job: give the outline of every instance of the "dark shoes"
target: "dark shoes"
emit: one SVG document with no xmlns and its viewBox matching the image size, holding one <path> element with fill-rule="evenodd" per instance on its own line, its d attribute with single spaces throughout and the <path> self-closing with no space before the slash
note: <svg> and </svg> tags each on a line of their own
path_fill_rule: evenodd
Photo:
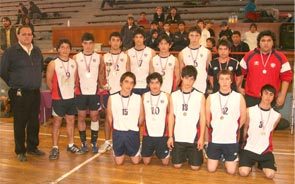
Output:
<svg viewBox="0 0 295 184">
<path fill-rule="evenodd" d="M 34 150 L 28 150 L 27 153 L 31 155 L 37 156 L 41 156 L 46 155 L 44 154 L 46 153 L 41 150 L 37 148 Z"/>
<path fill-rule="evenodd" d="M 57 148 L 52 148 L 51 152 L 50 150 L 49 160 L 55 160 L 59 158 L 59 149 Z"/>
<path fill-rule="evenodd" d="M 17 159 L 21 162 L 23 162 L 27 161 L 27 158 L 25 153 L 21 153 L 17 155 Z"/>
</svg>

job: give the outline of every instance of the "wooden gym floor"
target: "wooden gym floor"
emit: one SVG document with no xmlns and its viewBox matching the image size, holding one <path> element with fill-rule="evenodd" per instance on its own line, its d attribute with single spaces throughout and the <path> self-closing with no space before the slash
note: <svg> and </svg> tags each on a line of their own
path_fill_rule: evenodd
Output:
<svg viewBox="0 0 295 184">
<path fill-rule="evenodd" d="M 12 118 L 4 119 L 3 117 L 0 121 L 0 138 L 1 142 L 0 157 L 0 183 L 35 183 L 39 184 L 48 183 L 138 183 L 157 183 L 162 184 L 169 183 L 193 184 L 191 183 L 214 184 L 223 184 L 227 183 L 236 184 L 240 183 L 247 184 L 269 184 L 273 183 L 284 184 L 294 184 L 294 136 L 290 134 L 288 130 L 274 132 L 274 152 L 278 170 L 274 180 L 270 180 L 265 178 L 260 170 L 254 169 L 249 177 L 240 177 L 237 173 L 234 177 L 226 174 L 221 163 L 217 172 L 212 174 L 208 173 L 206 169 L 206 159 L 200 171 L 192 171 L 186 163 L 181 169 L 176 169 L 171 166 L 162 166 L 159 161 L 155 158 L 150 165 L 146 166 L 142 163 L 138 165 L 133 165 L 128 158 L 122 166 L 115 166 L 112 157 L 112 152 L 107 152 L 103 154 L 93 154 L 89 152 L 83 155 L 75 155 L 66 151 L 67 138 L 64 125 L 62 128 L 59 145 L 60 151 L 60 156 L 58 160 L 54 161 L 49 161 L 48 156 L 52 145 L 51 138 L 51 125 L 42 125 L 40 131 L 40 143 L 39 148 L 46 152 L 46 156 L 38 157 L 28 155 L 28 162 L 19 162 L 16 158 L 14 151 L 14 143 Z M 99 144 L 103 144 L 103 128 L 101 126 L 99 136 Z M 75 131 L 75 144 L 80 145 L 77 128 Z"/>
</svg>

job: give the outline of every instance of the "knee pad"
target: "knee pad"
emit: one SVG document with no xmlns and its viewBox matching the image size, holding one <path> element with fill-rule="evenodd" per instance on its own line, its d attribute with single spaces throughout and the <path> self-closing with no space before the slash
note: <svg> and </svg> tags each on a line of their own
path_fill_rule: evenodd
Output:
<svg viewBox="0 0 295 184">
<path fill-rule="evenodd" d="M 91 130 L 96 131 L 100 130 L 99 129 L 99 122 L 98 121 L 94 122 L 91 121 Z"/>
</svg>

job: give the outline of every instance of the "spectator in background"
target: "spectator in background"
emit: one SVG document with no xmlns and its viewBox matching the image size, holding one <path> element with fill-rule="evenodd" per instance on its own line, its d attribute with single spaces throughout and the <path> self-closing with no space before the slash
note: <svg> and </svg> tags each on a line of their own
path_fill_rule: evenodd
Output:
<svg viewBox="0 0 295 184">
<path fill-rule="evenodd" d="M 159 51 L 158 45 L 158 41 L 157 41 L 159 34 L 157 30 L 153 29 L 152 31 L 151 29 L 151 36 L 147 38 L 145 42 L 146 42 L 145 45 L 157 51 Z"/>
<path fill-rule="evenodd" d="M 39 7 L 32 1 L 30 1 L 29 4 L 30 8 L 29 6 L 29 18 L 33 20 L 33 23 L 35 19 L 39 19 L 42 18 L 42 13 Z"/>
<path fill-rule="evenodd" d="M 211 20 L 207 20 L 206 22 L 205 20 L 205 26 L 208 31 L 209 31 L 210 35 L 210 37 L 216 38 L 215 37 L 215 33 L 213 29 L 212 30 L 213 22 Z"/>
<path fill-rule="evenodd" d="M 22 4 L 24 3 L 19 3 L 19 7 L 17 16 L 17 20 L 16 24 L 19 24 L 22 20 L 23 22 L 24 17 L 28 15 L 28 9 Z"/>
<path fill-rule="evenodd" d="M 0 30 L 0 46 L 1 46 L 0 50 L 0 54 L 2 54 L 4 50 L 17 43 L 16 27 L 15 29 L 15 27 L 11 25 L 11 20 L 7 17 L 3 17 L 2 20 L 2 28 Z"/>
<path fill-rule="evenodd" d="M 120 33 L 122 37 L 123 45 L 123 50 L 127 50 L 133 46 L 133 37 L 134 31 L 138 28 L 135 24 L 134 22 L 134 18 L 133 15 L 129 14 L 127 19 L 127 23 L 121 28 L 121 32 Z"/>
<path fill-rule="evenodd" d="M 230 41 L 233 41 L 231 40 L 232 32 L 232 31 L 229 27 L 228 23 L 225 21 L 223 21 L 220 26 L 221 28 L 221 32 L 219 34 L 219 39 L 226 39 Z"/>
<path fill-rule="evenodd" d="M 176 23 L 178 23 L 181 19 L 180 15 L 181 14 L 177 13 L 177 8 L 175 7 L 171 7 L 170 12 L 167 16 L 166 18 L 166 22 L 170 22 L 171 24 Z"/>
<path fill-rule="evenodd" d="M 22 21 L 22 25 L 26 25 L 30 27 L 32 31 L 33 36 L 35 36 L 34 33 L 34 26 L 31 22 L 30 18 L 27 16 L 25 16 Z"/>
<path fill-rule="evenodd" d="M 173 41 L 174 43 L 172 49 L 174 51 L 180 51 L 186 47 L 189 43 L 188 38 L 188 34 L 185 30 L 185 22 L 180 20 L 178 23 L 178 30 L 175 34 L 174 32 Z"/>
<path fill-rule="evenodd" d="M 140 17 L 138 21 L 137 20 L 138 25 L 145 25 L 149 24 L 149 22 L 146 17 L 146 13 L 145 12 L 141 12 L 140 15 Z"/>
<path fill-rule="evenodd" d="M 231 53 L 232 52 L 248 52 L 250 50 L 248 44 L 242 41 L 241 40 L 241 35 L 239 31 L 234 31 L 232 37 Z M 232 57 L 239 61 L 244 57 L 244 54 L 241 54 L 237 55 L 233 55 Z"/>
<path fill-rule="evenodd" d="M 112 8 L 115 2 L 115 0 L 103 0 L 101 4 L 101 5 L 100 9 L 103 9 L 105 5 L 106 2 L 111 8 Z"/>
<path fill-rule="evenodd" d="M 150 29 L 149 30 L 146 34 L 147 39 L 151 38 L 152 36 L 152 31 L 155 30 L 156 30 L 158 34 L 161 34 L 161 30 L 159 29 L 158 22 L 154 21 L 152 21 L 150 25 Z"/>
<path fill-rule="evenodd" d="M 257 25 L 254 23 L 253 22 L 250 26 L 250 30 L 244 33 L 244 36 L 243 41 L 249 45 L 250 50 L 252 50 L 256 48 L 257 46 L 257 37 L 259 33 L 257 30 Z"/>
<path fill-rule="evenodd" d="M 200 27 L 202 31 L 200 40 L 200 44 L 205 47 L 206 47 L 206 42 L 207 38 L 211 37 L 210 36 L 210 32 L 206 29 L 204 20 L 203 19 L 199 19 L 197 22 L 197 26 L 198 26 Z"/>
<path fill-rule="evenodd" d="M 245 14 L 245 18 L 249 20 L 247 21 L 257 21 L 259 19 L 259 15 L 256 11 L 256 7 L 255 0 L 248 0 L 248 2 L 244 8 Z"/>
<path fill-rule="evenodd" d="M 216 46 L 216 42 L 214 38 L 210 37 L 211 38 L 207 38 L 206 43 L 206 48 L 210 50 L 212 52 L 217 52 Z"/>
<path fill-rule="evenodd" d="M 165 16 L 163 12 L 163 8 L 159 6 L 157 8 L 156 6 L 156 11 L 153 16 L 153 21 L 155 21 L 159 23 L 160 22 L 164 22 L 165 20 Z"/>
<path fill-rule="evenodd" d="M 163 34 L 165 34 L 169 37 L 172 42 L 173 45 L 173 37 L 174 37 L 172 32 L 171 34 L 170 27 L 171 26 L 170 22 L 165 22 L 163 28 L 164 29 L 163 32 L 164 30 Z"/>
</svg>

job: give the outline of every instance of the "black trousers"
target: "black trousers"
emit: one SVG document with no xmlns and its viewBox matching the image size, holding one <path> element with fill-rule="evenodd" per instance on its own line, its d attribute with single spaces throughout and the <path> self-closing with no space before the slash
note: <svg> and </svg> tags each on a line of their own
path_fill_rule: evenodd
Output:
<svg viewBox="0 0 295 184">
<path fill-rule="evenodd" d="M 15 150 L 16 154 L 24 153 L 28 150 L 32 150 L 36 149 L 39 144 L 39 118 L 38 120 L 40 105 L 40 89 L 32 90 L 21 90 L 21 95 L 17 89 L 9 89 L 9 95 L 11 102 L 12 110 L 14 114 L 14 128 Z M 26 146 L 24 145 L 26 141 Z"/>
</svg>

